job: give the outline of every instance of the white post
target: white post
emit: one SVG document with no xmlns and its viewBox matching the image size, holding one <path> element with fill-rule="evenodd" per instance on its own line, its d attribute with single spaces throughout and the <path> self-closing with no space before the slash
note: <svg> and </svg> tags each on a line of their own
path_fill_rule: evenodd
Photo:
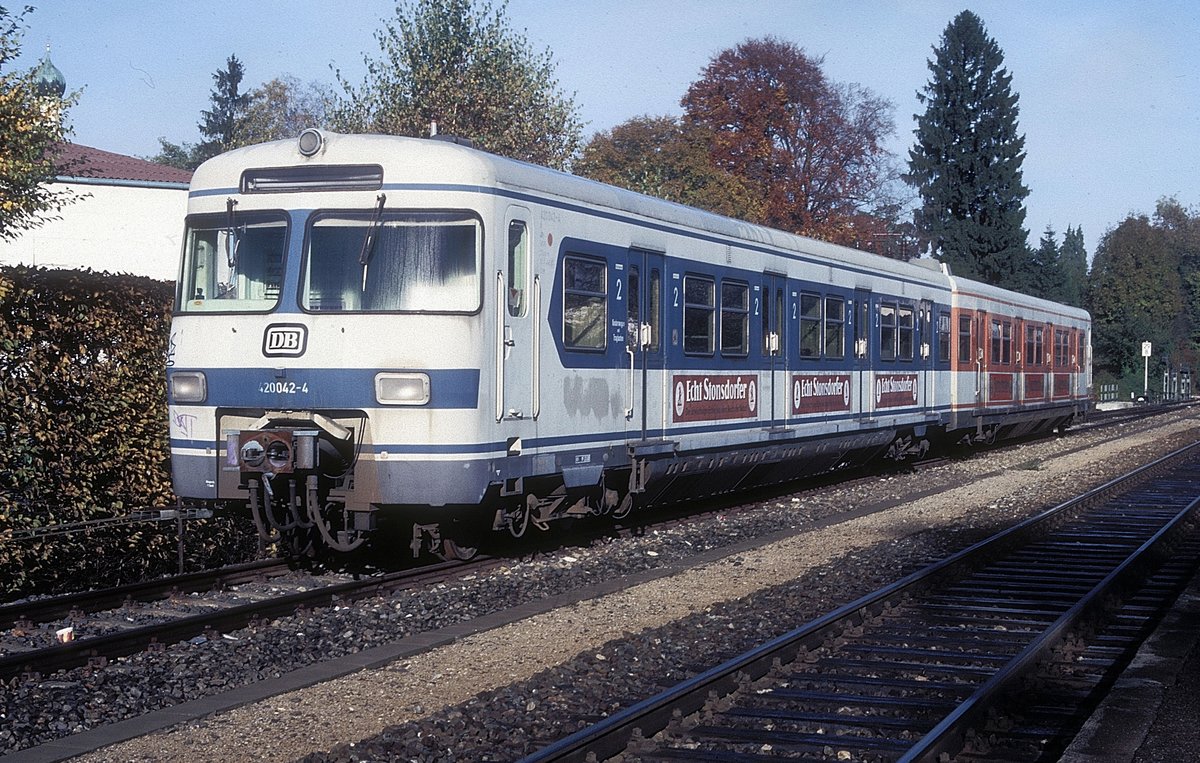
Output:
<svg viewBox="0 0 1200 763">
<path fill-rule="evenodd" d="M 1148 403 L 1148 361 L 1152 351 L 1152 343 L 1148 341 L 1142 342 L 1142 353 L 1144 360 L 1144 396 Z"/>
</svg>

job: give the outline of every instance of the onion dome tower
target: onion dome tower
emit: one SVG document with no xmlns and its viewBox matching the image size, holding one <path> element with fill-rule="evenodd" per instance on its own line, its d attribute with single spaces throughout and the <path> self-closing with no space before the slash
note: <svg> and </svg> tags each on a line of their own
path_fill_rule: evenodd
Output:
<svg viewBox="0 0 1200 763">
<path fill-rule="evenodd" d="M 35 91 L 39 97 L 49 97 L 61 99 L 66 91 L 66 82 L 62 73 L 50 60 L 49 51 L 51 47 L 47 44 L 46 53 L 34 73 L 34 83 Z"/>
</svg>

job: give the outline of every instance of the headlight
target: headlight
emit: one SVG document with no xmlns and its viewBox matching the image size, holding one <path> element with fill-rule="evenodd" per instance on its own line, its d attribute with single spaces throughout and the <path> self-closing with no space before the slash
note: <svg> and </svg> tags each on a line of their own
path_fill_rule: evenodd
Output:
<svg viewBox="0 0 1200 763">
<path fill-rule="evenodd" d="M 428 375 L 423 373 L 380 373 L 375 376 L 375 388 L 376 398 L 379 403 L 389 405 L 411 405 L 416 406 L 428 404 L 430 397 L 430 381 Z"/>
<path fill-rule="evenodd" d="M 205 375 L 201 372 L 174 372 L 170 378 L 171 401 L 178 403 L 204 403 L 207 395 Z"/>
</svg>

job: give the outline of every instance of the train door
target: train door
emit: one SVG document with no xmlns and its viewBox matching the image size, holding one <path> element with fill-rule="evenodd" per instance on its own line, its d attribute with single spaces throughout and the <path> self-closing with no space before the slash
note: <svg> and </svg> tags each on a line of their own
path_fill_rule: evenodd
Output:
<svg viewBox="0 0 1200 763">
<path fill-rule="evenodd" d="M 626 390 L 626 430 L 628 439 L 642 441 L 660 439 L 664 436 L 668 379 L 665 375 L 663 332 L 663 253 L 631 248 L 627 261 L 625 281 L 627 314 L 626 355 L 629 365 L 628 386 Z"/>
<path fill-rule="evenodd" d="M 1078 385 L 1077 394 L 1085 399 L 1090 397 L 1093 385 L 1091 376 L 1092 360 L 1091 333 L 1086 329 L 1081 329 L 1079 333 L 1079 354 L 1080 372 L 1078 376 Z M 1181 392 L 1186 397 L 1190 397 L 1190 379 L 1185 382 L 1182 375 L 1190 373 L 1185 370 L 1181 372 Z"/>
<path fill-rule="evenodd" d="M 872 418 L 874 406 L 873 384 L 871 358 L 873 314 L 871 304 L 871 292 L 866 289 L 855 289 L 853 329 L 854 343 L 853 353 L 854 357 L 853 366 L 861 417 L 866 420 Z"/>
<path fill-rule="evenodd" d="M 975 376 L 975 406 L 977 410 L 981 411 L 986 407 L 988 372 L 990 328 L 986 311 L 977 310 L 975 314 L 975 330 L 973 334 L 973 345 L 972 350 L 974 358 Z"/>
<path fill-rule="evenodd" d="M 934 323 L 933 306 L 931 300 L 921 300 L 919 308 L 919 353 L 920 396 L 919 405 L 924 412 L 928 413 L 931 409 L 935 399 L 934 386 L 935 381 L 934 364 L 934 336 L 933 327 Z"/>
<path fill-rule="evenodd" d="M 1018 317 L 1013 319 L 1011 340 L 1013 347 L 1010 355 L 1013 362 L 1012 371 L 1012 388 L 1011 401 L 1015 404 L 1021 404 L 1025 399 L 1025 384 L 1026 370 L 1028 366 L 1028 360 L 1025 356 L 1024 347 L 1025 324 L 1024 319 Z"/>
<path fill-rule="evenodd" d="M 532 234 L 528 209 L 514 207 L 509 210 L 506 220 L 502 260 L 496 273 L 495 286 L 497 336 L 495 415 L 497 423 L 502 423 L 511 451 L 520 452 L 522 438 L 532 437 L 540 405 L 538 329 L 540 322 L 540 281 L 532 274 Z"/>
<path fill-rule="evenodd" d="M 766 371 L 759 397 L 765 409 L 761 412 L 767 419 L 767 426 L 784 426 L 788 418 L 789 384 L 787 377 L 787 322 L 786 275 L 767 272 L 763 274 L 761 291 L 756 298 L 755 308 L 759 315 L 762 335 L 761 350 Z"/>
</svg>

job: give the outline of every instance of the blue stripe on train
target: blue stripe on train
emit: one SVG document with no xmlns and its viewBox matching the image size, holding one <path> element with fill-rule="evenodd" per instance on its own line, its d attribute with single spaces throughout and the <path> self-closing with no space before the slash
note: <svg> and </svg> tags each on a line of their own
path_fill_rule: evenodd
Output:
<svg viewBox="0 0 1200 763">
<path fill-rule="evenodd" d="M 206 378 L 207 398 L 202 405 L 229 408 L 310 409 L 360 409 L 381 407 L 375 395 L 375 375 L 382 372 L 395 373 L 418 372 L 427 374 L 430 380 L 430 401 L 420 409 L 476 409 L 479 404 L 479 369 L 380 369 L 236 368 L 214 369 L 203 369 Z M 168 378 L 175 372 L 194 370 L 170 368 Z"/>
<path fill-rule="evenodd" d="M 508 449 L 507 441 L 465 442 L 440 444 L 422 443 L 375 443 L 362 446 L 369 452 L 376 453 L 385 452 L 410 455 L 431 455 L 500 453 Z M 633 442 L 639 438 L 637 431 L 594 431 L 530 438 L 525 443 L 526 450 L 531 451 L 541 448 L 561 449 L 602 445 L 612 446 Z M 664 434 L 668 439 L 707 434 L 732 434 L 760 430 L 772 424 L 767 420 L 742 420 L 733 422 L 722 422 L 685 426 L 678 425 Z M 793 419 L 786 424 L 788 428 L 819 423 L 825 424 L 850 422 L 858 418 L 857 414 L 842 415 L 812 416 L 805 420 Z M 207 448 L 213 446 L 213 442 L 172 437 L 170 444 L 172 448 Z M 750 446 L 765 444 L 763 440 L 743 440 L 743 445 Z M 949 407 L 940 407 L 932 413 L 949 414 Z M 914 409 L 896 409 L 900 413 L 911 413 Z M 812 437 L 812 433 L 805 433 L 801 439 Z"/>
</svg>

